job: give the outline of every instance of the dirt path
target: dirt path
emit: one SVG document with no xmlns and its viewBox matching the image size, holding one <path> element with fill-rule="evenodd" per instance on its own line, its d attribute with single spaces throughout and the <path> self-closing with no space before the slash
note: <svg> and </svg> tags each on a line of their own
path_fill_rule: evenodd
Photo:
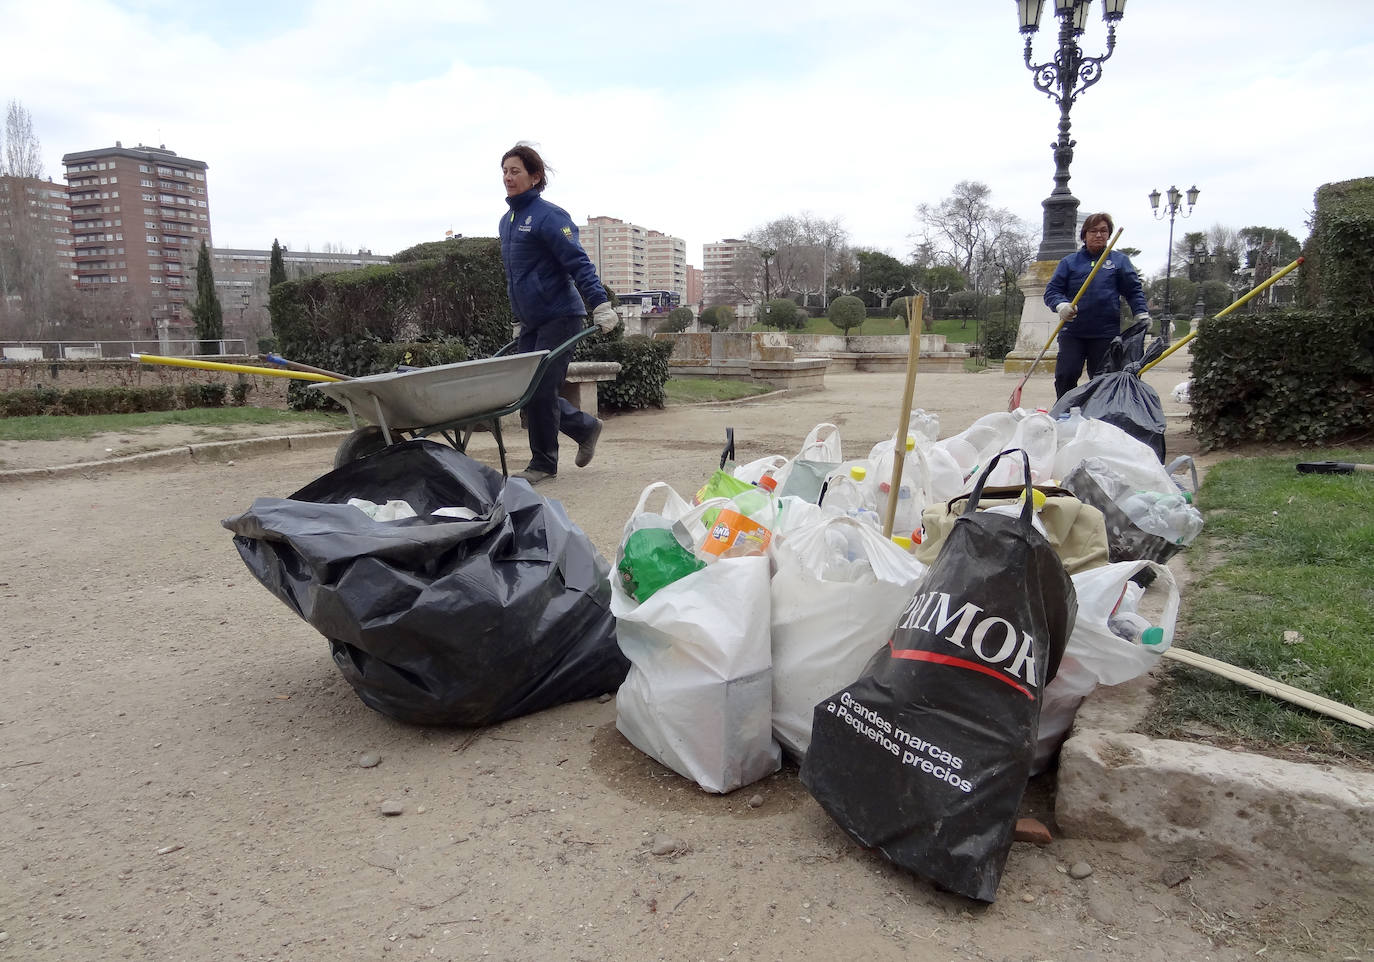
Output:
<svg viewBox="0 0 1374 962">
<path fill-rule="evenodd" d="M 940 893 L 849 842 L 799 785 L 794 766 L 730 797 L 709 796 L 636 752 L 615 730 L 615 702 L 584 701 L 481 730 L 425 729 L 398 724 L 364 707 L 332 665 L 325 642 L 248 575 L 219 522 L 261 496 L 284 496 L 328 470 L 332 451 L 320 450 L 0 486 L 7 519 L 0 654 L 0 806 L 7 828 L 0 842 L 0 957 L 26 960 L 145 959 L 215 962 L 226 959 L 822 959 L 1120 960 L 1374 958 L 1367 911 L 1299 871 L 1260 878 L 1242 866 L 1173 860 L 1135 846 L 1061 839 L 1044 848 L 1016 845 L 995 906 L 986 908 Z M 543 487 L 609 556 L 640 489 L 660 478 L 689 493 L 716 465 L 726 424 L 735 427 L 740 459 L 793 450 L 813 423 L 837 422 L 848 450 L 862 451 L 892 430 L 902 375 L 830 376 L 826 392 L 733 405 L 641 413 L 609 420 L 596 461 Z M 921 376 L 917 404 L 940 413 L 947 434 L 1004 405 L 1014 380 L 989 374 Z M 1046 785 L 1037 785 L 1027 808 L 1052 823 Z M 1043 404 L 1051 387 L 1037 378 L 1025 400 Z M 659 835 L 677 842 L 675 855 L 650 853 Z M 1181 374 L 1165 370 L 1156 386 L 1166 398 Z M 481 437 L 472 453 L 491 464 L 495 450 Z M 382 800 L 401 801 L 404 815 L 380 816 Z M 1081 860 L 1093 870 L 1081 880 L 1066 871 Z M 373 769 L 356 764 L 364 752 L 382 756 Z"/>
</svg>

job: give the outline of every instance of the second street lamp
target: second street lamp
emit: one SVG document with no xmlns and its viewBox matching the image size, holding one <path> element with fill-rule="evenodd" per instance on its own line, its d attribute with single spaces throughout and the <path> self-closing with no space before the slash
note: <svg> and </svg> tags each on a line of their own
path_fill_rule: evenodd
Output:
<svg viewBox="0 0 1374 962">
<path fill-rule="evenodd" d="M 1169 221 L 1169 234 L 1165 283 L 1165 300 L 1160 323 L 1160 334 L 1168 344 L 1172 317 L 1170 311 L 1170 289 L 1173 247 L 1172 241 L 1175 215 L 1186 219 L 1191 215 L 1200 191 L 1195 185 L 1186 192 L 1188 211 L 1180 213 L 1183 195 L 1172 184 L 1167 193 L 1167 205 L 1164 211 L 1160 210 L 1161 193 L 1157 189 L 1148 194 L 1155 220 L 1163 220 L 1166 215 Z"/>
<path fill-rule="evenodd" d="M 1203 319 L 1205 311 L 1204 293 L 1203 284 L 1207 280 L 1208 268 L 1212 259 L 1213 255 L 1208 252 L 1205 244 L 1198 244 L 1190 251 L 1191 257 L 1191 269 L 1192 279 L 1196 285 L 1196 296 L 1193 315 L 1194 328 Z"/>
</svg>

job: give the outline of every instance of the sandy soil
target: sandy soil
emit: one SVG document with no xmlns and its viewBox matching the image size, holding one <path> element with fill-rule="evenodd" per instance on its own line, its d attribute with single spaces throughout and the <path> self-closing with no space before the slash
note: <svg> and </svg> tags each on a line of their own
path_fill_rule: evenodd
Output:
<svg viewBox="0 0 1374 962">
<path fill-rule="evenodd" d="M 615 730 L 615 702 L 582 701 L 478 731 L 409 727 L 366 709 L 333 667 L 326 643 L 247 574 L 219 520 L 244 510 L 255 496 L 285 496 L 329 469 L 332 448 L 0 486 L 7 522 L 0 657 L 0 809 L 7 825 L 0 844 L 0 958 L 43 960 L 707 959 L 1030 960 L 1374 959 L 1368 909 L 1299 869 L 1262 876 L 1244 866 L 1176 860 L 1138 846 L 1067 839 L 1014 847 L 996 904 L 986 908 L 937 891 L 850 842 L 800 787 L 794 766 L 732 796 L 709 796 L 637 752 Z M 815 422 L 837 422 L 848 449 L 861 452 L 894 428 L 902 375 L 831 375 L 824 392 L 611 418 L 594 463 L 543 486 L 609 557 L 641 487 L 660 478 L 689 493 L 715 468 L 726 425 L 735 427 L 740 459 L 793 451 Z M 987 374 L 920 376 L 916 404 L 941 413 L 944 434 L 1004 405 L 1015 379 Z M 1053 825 L 1049 779 L 1029 793 L 1025 809 Z M 1172 414 L 1183 413 L 1167 394 L 1183 376 L 1176 368 L 1150 376 Z M 1050 400 L 1050 382 L 1037 378 L 1025 392 L 1028 405 Z M 492 439 L 480 437 L 471 453 L 494 464 Z M 382 801 L 401 802 L 403 815 L 381 816 Z M 677 844 L 668 855 L 651 854 L 663 835 Z M 1081 860 L 1093 871 L 1081 880 L 1067 874 Z M 359 767 L 364 752 L 381 755 L 377 767 Z M 518 435 L 511 442 L 517 468 L 525 451 Z M 47 450 L 46 463 L 82 459 Z M 7 468 L 30 455 L 6 450 Z"/>
</svg>

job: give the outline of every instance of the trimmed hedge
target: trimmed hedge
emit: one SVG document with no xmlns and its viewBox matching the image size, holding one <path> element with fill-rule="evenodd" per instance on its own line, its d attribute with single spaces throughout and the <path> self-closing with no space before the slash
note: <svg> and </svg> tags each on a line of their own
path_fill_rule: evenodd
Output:
<svg viewBox="0 0 1374 962">
<path fill-rule="evenodd" d="M 1192 380 L 1190 389 L 1193 430 L 1205 449 L 1249 442 L 1331 443 L 1374 431 L 1374 311 L 1351 313 L 1294 310 L 1258 315 L 1232 315 L 1208 320 L 1193 343 Z"/>
<path fill-rule="evenodd" d="M 52 388 L 27 389 L 0 393 L 0 417 L 14 417 L 45 415 L 76 415 L 119 414 L 174 410 L 179 407 L 178 401 L 185 401 L 186 388 L 204 386 L 188 385 L 179 390 L 171 386 L 83 388 L 60 390 Z M 219 388 L 219 403 L 223 404 L 224 386 L 214 385 Z M 180 406 L 200 406 L 184 403 Z"/>
<path fill-rule="evenodd" d="M 666 400 L 665 384 L 669 377 L 669 361 L 673 348 L 673 339 L 656 340 L 638 335 L 621 337 L 599 334 L 590 336 L 574 350 L 574 361 L 612 361 L 621 363 L 621 370 L 615 381 L 598 383 L 598 406 L 608 410 L 631 410 L 652 407 L 662 408 Z"/>
<path fill-rule="evenodd" d="M 1311 234 L 1304 249 L 1305 262 L 1300 269 L 1305 291 L 1319 309 L 1337 312 L 1374 310 L 1374 177 L 1322 185 L 1316 192 Z"/>
<path fill-rule="evenodd" d="M 398 360 L 397 343 L 414 359 L 405 362 L 421 366 L 490 356 L 511 339 L 514 321 L 507 297 L 497 238 L 464 238 L 418 245 L 397 254 L 391 264 L 332 274 L 317 275 L 275 285 L 270 292 L 271 323 L 282 354 L 290 359 L 354 377 L 393 370 Z M 324 397 L 293 383 L 289 396 L 292 407 L 318 407 Z"/>
</svg>

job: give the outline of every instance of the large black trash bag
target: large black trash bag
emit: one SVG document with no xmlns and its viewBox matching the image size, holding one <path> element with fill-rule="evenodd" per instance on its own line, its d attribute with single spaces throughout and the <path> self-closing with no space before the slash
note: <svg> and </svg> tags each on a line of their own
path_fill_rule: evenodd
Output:
<svg viewBox="0 0 1374 962">
<path fill-rule="evenodd" d="M 955 893 L 992 903 L 1012 842 L 1016 815 L 1033 762 L 1043 688 L 1056 672 L 1078 609 L 1073 583 L 1048 540 L 1033 528 L 1029 506 L 1014 516 L 974 510 L 988 475 L 1005 451 L 988 464 L 929 571 L 917 587 L 887 647 L 879 650 L 857 681 L 815 706 L 812 739 L 800 771 L 802 783 L 842 828 L 864 846 L 876 848 L 894 863 Z M 1031 504 L 1029 464 L 1022 451 L 1025 462 L 1026 505 Z"/>
<path fill-rule="evenodd" d="M 285 499 L 260 498 L 247 512 L 223 522 L 249 569 L 263 584 L 330 641 L 335 663 L 366 705 L 400 720 L 418 724 L 483 725 L 617 689 L 629 669 L 616 641 L 610 605 L 609 566 L 558 503 L 545 500 L 524 483 L 503 484 L 503 476 L 445 445 L 422 440 L 397 445 L 328 473 Z M 373 501 L 406 500 L 419 517 L 379 523 L 345 502 L 351 497 Z M 427 517 L 437 507 L 472 508 L 475 521 Z"/>
<path fill-rule="evenodd" d="M 1163 464 L 1165 457 L 1165 419 L 1158 394 L 1138 376 L 1139 369 L 1159 356 L 1166 347 L 1162 338 L 1156 338 L 1146 349 L 1145 342 L 1149 322 L 1143 321 L 1134 325 L 1112 341 L 1103 372 L 1059 398 L 1049 412 L 1055 419 L 1078 407 L 1084 417 L 1106 421 L 1150 446 Z"/>
</svg>

